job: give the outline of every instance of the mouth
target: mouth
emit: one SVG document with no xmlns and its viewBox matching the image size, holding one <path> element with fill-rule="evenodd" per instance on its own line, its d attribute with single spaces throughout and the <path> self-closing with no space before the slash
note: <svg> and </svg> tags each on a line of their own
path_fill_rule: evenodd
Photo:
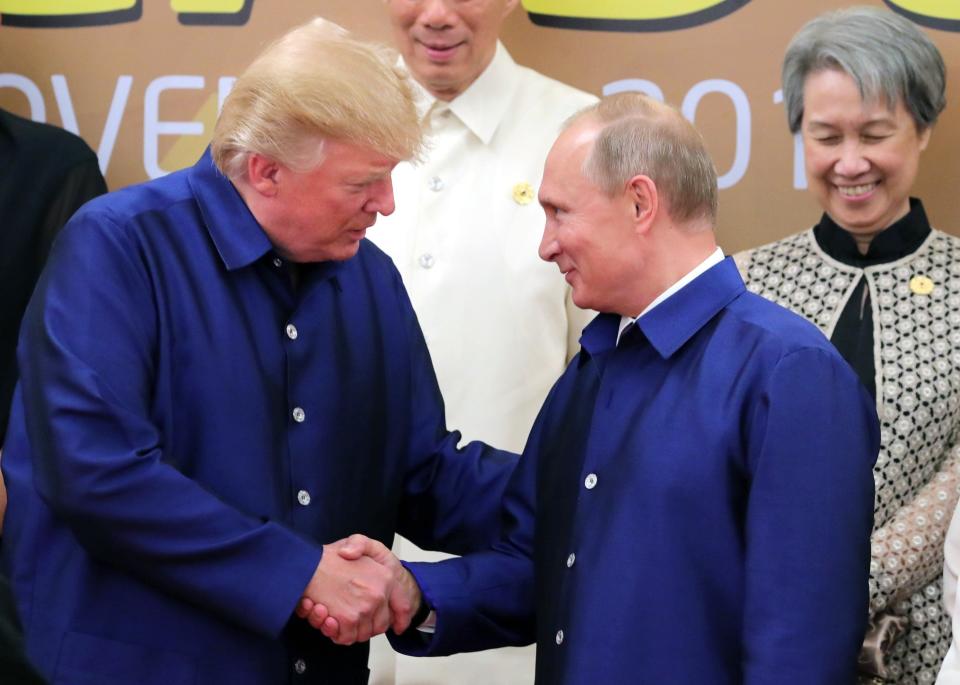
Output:
<svg viewBox="0 0 960 685">
<path fill-rule="evenodd" d="M 868 196 L 880 185 L 879 180 L 874 182 L 848 186 L 834 185 L 840 195 L 846 198 L 857 199 Z"/>
<path fill-rule="evenodd" d="M 464 45 L 464 41 L 453 43 L 446 43 L 430 41 L 417 41 L 423 48 L 430 59 L 436 61 L 446 61 L 452 58 L 456 52 L 458 48 Z"/>
</svg>

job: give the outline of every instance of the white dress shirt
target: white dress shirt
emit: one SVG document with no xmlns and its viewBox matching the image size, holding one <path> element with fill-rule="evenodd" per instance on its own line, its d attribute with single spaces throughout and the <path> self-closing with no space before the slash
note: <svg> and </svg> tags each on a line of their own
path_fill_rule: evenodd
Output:
<svg viewBox="0 0 960 685">
<path fill-rule="evenodd" d="M 396 213 L 380 219 L 367 235 L 395 260 L 424 331 L 446 406 L 448 426 L 462 431 L 465 440 L 479 439 L 506 450 L 520 451 L 545 396 L 577 349 L 580 332 L 593 315 L 572 305 L 570 290 L 556 266 L 538 259 L 538 248 L 546 218 L 536 198 L 546 156 L 563 123 L 573 113 L 595 101 L 594 97 L 515 64 L 503 46 L 498 45 L 494 59 L 481 76 L 461 95 L 448 104 L 420 89 L 420 107 L 431 124 L 426 161 L 419 165 L 401 163 L 393 173 Z"/>
</svg>

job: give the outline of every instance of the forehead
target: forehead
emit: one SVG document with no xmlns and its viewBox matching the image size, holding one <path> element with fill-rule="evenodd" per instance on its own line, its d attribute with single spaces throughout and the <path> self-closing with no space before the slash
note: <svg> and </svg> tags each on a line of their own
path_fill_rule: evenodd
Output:
<svg viewBox="0 0 960 685">
<path fill-rule="evenodd" d="M 807 76 L 804 83 L 804 118 L 808 124 L 830 123 L 838 119 L 865 122 L 884 120 L 892 120 L 910 116 L 902 101 L 897 101 L 893 107 L 889 106 L 883 94 L 864 100 L 854 79 L 843 71 L 831 69 L 814 72 Z"/>
<path fill-rule="evenodd" d="M 324 143 L 324 161 L 317 170 L 326 168 L 328 173 L 352 174 L 366 172 L 370 173 L 389 172 L 397 164 L 398 160 L 365 146 L 345 141 L 327 139 Z"/>
</svg>

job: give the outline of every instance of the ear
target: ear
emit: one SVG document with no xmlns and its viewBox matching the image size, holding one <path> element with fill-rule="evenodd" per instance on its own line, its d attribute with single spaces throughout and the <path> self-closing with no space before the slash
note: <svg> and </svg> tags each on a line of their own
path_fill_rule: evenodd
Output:
<svg viewBox="0 0 960 685">
<path fill-rule="evenodd" d="M 919 133 L 919 148 L 922 152 L 926 149 L 929 142 L 932 131 L 933 126 L 931 125 L 925 128 L 924 130 Z"/>
<path fill-rule="evenodd" d="M 633 220 L 636 230 L 641 233 L 648 232 L 659 212 L 659 193 L 652 179 L 645 175 L 637 175 L 629 180 L 626 187 L 626 197 L 631 206 Z"/>
<path fill-rule="evenodd" d="M 247 181 L 252 188 L 262 195 L 273 198 L 279 191 L 279 178 L 281 170 L 281 165 L 275 161 L 257 153 L 251 153 L 247 160 Z"/>
</svg>

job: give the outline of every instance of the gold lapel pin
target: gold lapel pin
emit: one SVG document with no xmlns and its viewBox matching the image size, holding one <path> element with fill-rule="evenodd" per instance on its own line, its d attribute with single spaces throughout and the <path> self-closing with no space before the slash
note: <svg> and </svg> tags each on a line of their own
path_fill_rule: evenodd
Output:
<svg viewBox="0 0 960 685">
<path fill-rule="evenodd" d="M 519 182 L 512 187 L 512 197 L 515 202 L 520 205 L 526 205 L 531 203 L 534 198 L 534 191 L 532 186 L 526 182 Z"/>
<path fill-rule="evenodd" d="M 920 295 L 928 295 L 932 293 L 934 289 L 934 283 L 928 276 L 917 275 L 912 278 L 909 283 L 910 290 L 914 293 Z"/>
</svg>

